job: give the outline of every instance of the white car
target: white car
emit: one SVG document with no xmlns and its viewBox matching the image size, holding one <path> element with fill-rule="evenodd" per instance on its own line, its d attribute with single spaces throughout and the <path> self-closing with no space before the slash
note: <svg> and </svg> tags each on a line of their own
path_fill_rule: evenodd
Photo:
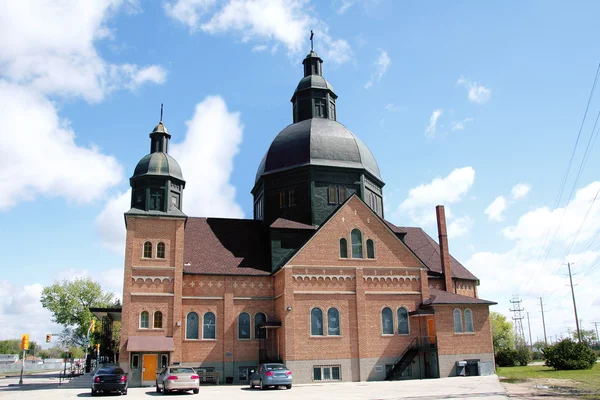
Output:
<svg viewBox="0 0 600 400">
<path fill-rule="evenodd" d="M 199 376 L 193 368 L 189 367 L 173 366 L 163 368 L 157 375 L 156 382 L 156 392 L 161 392 L 165 395 L 175 391 L 191 391 L 195 394 L 199 393 Z"/>
</svg>

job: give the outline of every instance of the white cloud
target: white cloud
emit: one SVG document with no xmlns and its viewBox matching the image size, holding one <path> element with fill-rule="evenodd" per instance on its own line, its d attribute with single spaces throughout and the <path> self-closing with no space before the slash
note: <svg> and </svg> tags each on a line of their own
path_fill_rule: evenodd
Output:
<svg viewBox="0 0 600 400">
<path fill-rule="evenodd" d="M 452 121 L 451 124 L 452 125 L 451 130 L 453 131 L 460 130 L 464 130 L 467 123 L 474 121 L 472 120 L 474 119 L 469 117 L 467 118 L 466 118 L 461 121 Z"/>
<path fill-rule="evenodd" d="M 575 196 L 567 208 L 557 208 L 553 210 L 546 207 L 539 208 L 529 212 L 520 217 L 517 224 L 504 229 L 503 233 L 506 238 L 531 245 L 542 245 L 549 231 L 554 235 L 556 231 L 556 240 L 570 243 L 576 235 L 579 242 L 589 239 L 600 229 L 600 201 L 593 201 L 600 190 L 600 181 L 592 183 L 576 192 Z"/>
<path fill-rule="evenodd" d="M 467 78 L 461 76 L 457 81 L 457 85 L 460 85 L 466 88 L 468 92 L 468 99 L 472 102 L 479 104 L 484 104 L 491 98 L 492 90 L 476 82 L 471 81 Z"/>
<path fill-rule="evenodd" d="M 267 50 L 268 48 L 268 46 L 266 45 L 257 45 L 252 48 L 252 52 L 263 52 Z"/>
<path fill-rule="evenodd" d="M 38 195 L 57 196 L 81 203 L 94 201 L 101 197 L 106 190 L 122 181 L 123 177 L 123 170 L 114 157 L 102 154 L 95 146 L 83 147 L 77 144 L 68 120 L 60 119 L 54 106 L 48 99 L 30 89 L 0 81 L 0 119 L 6 134 L 0 136 L 0 168 L 3 172 L 0 178 L 0 184 L 4 189 L 0 194 L 0 211 L 5 210 L 23 201 L 34 200 Z"/>
<path fill-rule="evenodd" d="M 428 138 L 432 138 L 436 136 L 437 130 L 437 122 L 440 117 L 443 113 L 443 109 L 435 109 L 430 117 L 429 124 L 426 128 L 425 133 Z"/>
<path fill-rule="evenodd" d="M 407 199 L 402 202 L 393 215 L 397 217 L 406 213 L 416 222 L 422 225 L 429 224 L 435 222 L 435 217 L 434 206 L 441 204 L 450 204 L 460 202 L 471 188 L 474 182 L 475 176 L 475 172 L 473 168 L 469 166 L 455 169 L 445 178 L 438 177 L 434 178 L 430 183 L 420 185 L 417 187 L 410 189 Z M 456 233 L 463 231 L 465 226 L 469 226 L 469 220 L 463 218 L 455 224 Z M 446 212 L 447 220 L 451 220 L 453 216 L 447 207 Z"/>
<path fill-rule="evenodd" d="M 404 107 L 397 105 L 393 103 L 389 103 L 385 105 L 384 109 L 387 111 L 393 112 L 400 111 L 404 109 Z"/>
<path fill-rule="evenodd" d="M 0 340 L 13 339 L 20 339 L 22 333 L 26 333 L 30 334 L 30 341 L 34 341 L 41 345 L 45 340 L 45 334 L 50 333 L 57 333 L 61 331 L 60 326 L 52 323 L 50 312 L 42 307 L 40 301 L 40 296 L 43 289 L 42 285 L 38 283 L 34 283 L 29 285 L 15 285 L 6 280 L 0 280 L 0 327 Z"/>
<path fill-rule="evenodd" d="M 374 63 L 375 70 L 372 74 L 371 77 L 364 87 L 368 89 L 375 84 L 379 83 L 388 69 L 391 64 L 391 59 L 386 51 L 379 49 L 379 55 L 377 59 Z"/>
<path fill-rule="evenodd" d="M 311 15 L 305 0 L 228 0 L 222 3 L 211 1 L 178 0 L 168 3 L 165 7 L 167 15 L 186 25 L 193 31 L 199 29 L 208 34 L 233 34 L 239 36 L 242 42 L 249 42 L 254 40 L 271 41 L 285 45 L 289 54 L 297 55 L 304 51 L 308 48 L 308 33 L 312 28 L 315 33 L 316 48 L 321 55 L 334 64 L 341 64 L 350 60 L 352 52 L 350 46 L 346 40 L 340 39 L 333 39 L 329 34 L 327 25 L 321 20 Z"/>
<path fill-rule="evenodd" d="M 506 209 L 508 205 L 507 200 L 503 196 L 499 196 L 485 209 L 484 213 L 488 216 L 489 221 L 493 221 L 500 222 L 504 220 L 504 216 L 502 214 Z"/>
<path fill-rule="evenodd" d="M 447 234 L 449 238 L 455 238 L 463 235 L 469 232 L 473 224 L 473 220 L 468 216 L 464 216 L 457 218 L 453 219 L 448 226 Z"/>
<path fill-rule="evenodd" d="M 513 200 L 516 200 L 524 198 L 530 191 L 531 190 L 531 186 L 527 184 L 521 183 L 519 183 L 512 188 L 511 193 Z"/>
<path fill-rule="evenodd" d="M 210 96 L 197 104 L 191 120 L 187 121 L 188 129 L 184 139 L 181 143 L 170 143 L 170 153 L 180 164 L 186 183 L 183 195 L 183 211 L 190 216 L 202 216 L 241 218 L 245 215 L 235 198 L 236 191 L 230 180 L 233 167 L 233 159 L 239 150 L 243 134 L 243 128 L 239 113 L 229 111 L 224 100 L 218 96 Z M 96 220 L 96 228 L 105 246 L 119 253 L 124 252 L 125 230 L 123 213 L 130 208 L 130 190 L 110 199 Z M 178 134 L 171 132 L 175 140 Z"/>
<path fill-rule="evenodd" d="M 82 2 L 77 0 L 54 2 L 37 2 L 25 1 L 6 2 L 0 15 L 0 25 L 7 27 L 0 37 L 0 75 L 11 82 L 33 88 L 45 94 L 82 97 L 89 101 L 101 101 L 107 93 L 115 89 L 136 87 L 145 82 L 163 83 L 165 78 L 159 79 L 160 67 L 156 66 L 141 68 L 129 64 L 119 65 L 110 64 L 100 57 L 94 45 L 96 41 L 112 38 L 114 34 L 106 27 L 106 21 L 118 11 L 124 3 L 120 0 L 87 2 Z M 133 3 L 127 2 L 125 8 L 130 10 Z"/>
<path fill-rule="evenodd" d="M 165 3 L 164 7 L 167 15 L 172 18 L 186 25 L 192 30 L 196 30 L 200 22 L 200 17 L 208 12 L 215 4 L 217 0 L 176 0 L 178 1 Z"/>
<path fill-rule="evenodd" d="M 357 3 L 357 0 L 341 0 L 341 4 L 342 3 L 339 7 L 337 11 L 338 14 L 342 15 L 355 4 Z"/>
</svg>

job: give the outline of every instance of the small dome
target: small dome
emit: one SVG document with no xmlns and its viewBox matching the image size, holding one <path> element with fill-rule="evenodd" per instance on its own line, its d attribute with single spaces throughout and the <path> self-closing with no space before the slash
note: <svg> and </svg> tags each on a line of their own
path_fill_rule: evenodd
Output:
<svg viewBox="0 0 600 400">
<path fill-rule="evenodd" d="M 342 124 L 336 121 L 324 118 L 312 118 L 290 125 L 281 131 L 273 141 L 269 149 L 260 163 L 256 176 L 256 183 L 264 173 L 265 174 L 287 170 L 308 165 L 312 165 L 353 168 L 365 170 L 378 180 L 382 181 L 378 165 L 372 153 L 364 143 Z"/>
<path fill-rule="evenodd" d="M 301 79 L 294 93 L 304 90 L 312 88 L 327 89 L 334 92 L 333 88 L 325 78 L 319 75 L 310 75 Z"/>
<path fill-rule="evenodd" d="M 135 178 L 143 176 L 169 176 L 184 182 L 181 169 L 176 160 L 168 154 L 163 152 L 154 152 L 143 157 L 138 163 L 136 167 L 132 178 Z"/>
<path fill-rule="evenodd" d="M 167 129 L 163 122 L 161 121 L 153 130 L 151 133 L 164 133 L 168 135 L 169 134 Z"/>
</svg>

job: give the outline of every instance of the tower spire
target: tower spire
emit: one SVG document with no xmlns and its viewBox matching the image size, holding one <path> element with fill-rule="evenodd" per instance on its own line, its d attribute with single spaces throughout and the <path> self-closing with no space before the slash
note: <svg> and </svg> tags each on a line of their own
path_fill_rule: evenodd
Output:
<svg viewBox="0 0 600 400">
<path fill-rule="evenodd" d="M 313 39 L 314 35 L 313 30 L 309 31 L 311 32 L 310 36 L 311 48 L 311 52 L 314 51 L 313 44 Z"/>
<path fill-rule="evenodd" d="M 161 107 L 160 118 L 160 123 L 162 123 L 163 119 L 163 103 L 161 103 Z"/>
</svg>

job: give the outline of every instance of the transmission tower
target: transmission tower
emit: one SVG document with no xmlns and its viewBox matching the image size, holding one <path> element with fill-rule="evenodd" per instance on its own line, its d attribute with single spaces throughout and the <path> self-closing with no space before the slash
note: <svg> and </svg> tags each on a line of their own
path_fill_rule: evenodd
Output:
<svg viewBox="0 0 600 400">
<path fill-rule="evenodd" d="M 512 319 L 514 322 L 514 324 L 516 335 L 520 338 L 525 342 L 524 332 L 522 323 L 523 317 L 521 313 L 525 309 L 521 307 L 521 301 L 518 295 L 513 295 L 513 299 L 509 302 L 514 306 L 509 310 L 514 313 Z"/>
</svg>

